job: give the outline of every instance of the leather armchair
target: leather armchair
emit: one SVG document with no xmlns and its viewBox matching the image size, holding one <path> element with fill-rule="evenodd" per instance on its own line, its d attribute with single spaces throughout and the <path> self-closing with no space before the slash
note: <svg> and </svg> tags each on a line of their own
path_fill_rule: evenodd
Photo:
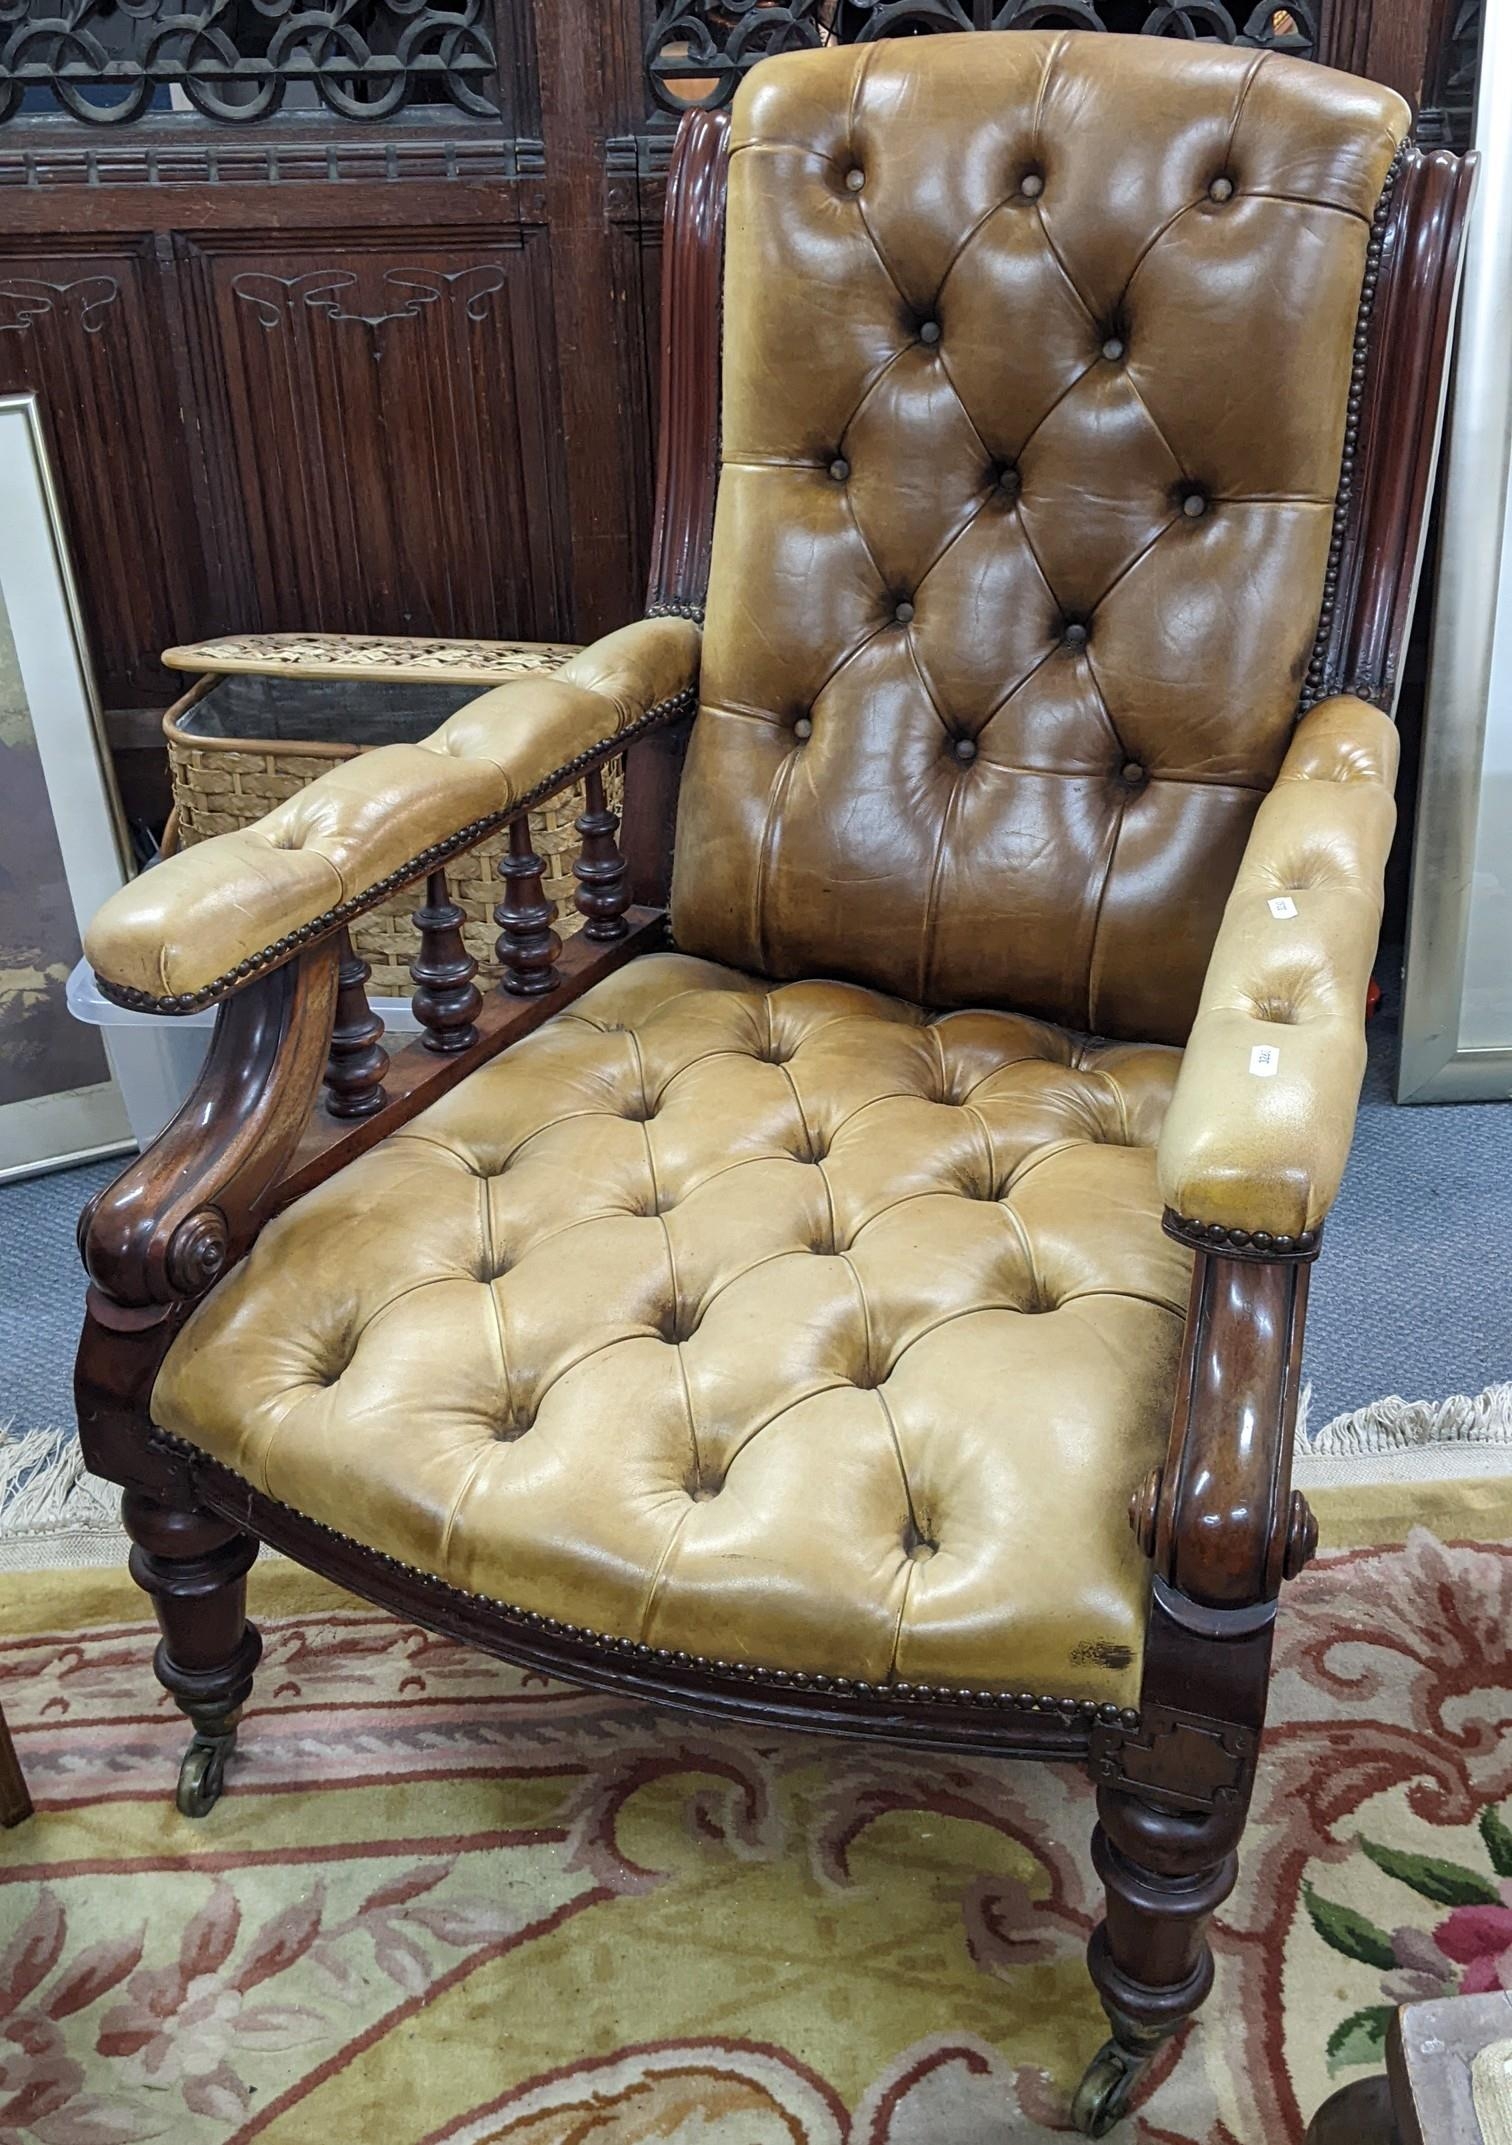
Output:
<svg viewBox="0 0 1512 2145">
<path fill-rule="evenodd" d="M 211 1806 L 259 1655 L 243 1581 L 262 1539 L 413 1618 L 549 1672 L 719 1715 L 1090 1766 L 1108 1906 L 1089 1958 L 1112 2028 L 1074 2110 L 1092 2135 L 1116 2121 L 1146 2058 L 1208 1992 L 1207 1917 L 1231 1887 L 1261 1731 L 1276 1598 L 1316 1540 L 1288 1475 L 1307 1275 L 1351 1139 L 1397 758 L 1388 710 L 1417 568 L 1470 166 L 1416 152 L 1393 94 L 1284 57 L 1135 38 L 1020 32 L 834 47 L 763 64 L 723 119 L 686 119 L 669 181 L 663 427 L 649 616 L 542 680 L 505 684 L 422 740 L 343 765 L 246 833 L 206 841 L 111 900 L 87 939 L 104 990 L 139 1010 L 222 1006 L 208 1067 L 182 1115 L 83 1217 L 91 1289 L 76 1386 L 90 1465 L 123 1485 L 134 1572 L 158 1608 L 157 1672 L 194 1724 L 179 1807 Z M 419 1045 L 387 1058 L 343 937 L 354 915 L 422 882 Z M 481 999 L 447 899 L 446 860 L 506 824 L 500 990 Z M 528 805 L 586 773 L 579 936 L 561 949 L 529 844 Z M 627 753 L 623 849 L 597 769 Z"/>
</svg>

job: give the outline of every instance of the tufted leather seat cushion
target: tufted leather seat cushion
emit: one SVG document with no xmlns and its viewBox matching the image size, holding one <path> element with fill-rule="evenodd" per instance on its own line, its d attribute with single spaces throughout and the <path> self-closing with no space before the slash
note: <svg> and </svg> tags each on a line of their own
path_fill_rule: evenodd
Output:
<svg viewBox="0 0 1512 2145">
<path fill-rule="evenodd" d="M 1153 1150 L 1180 1058 L 1161 1046 L 1093 1045 L 1021 1016 L 972 1010 L 939 1015 L 841 983 L 772 984 L 673 953 L 636 961 L 288 1211 L 197 1311 L 169 1353 L 154 1395 L 154 1418 L 279 1501 L 455 1585 L 599 1632 L 764 1667 L 1135 1703 L 1149 1578 L 1123 1517 L 1128 1491 L 1160 1454 L 1168 1424 L 1189 1280 L 1189 1257 L 1161 1234 Z"/>
<path fill-rule="evenodd" d="M 698 718 L 683 787 L 673 904 L 679 944 L 767 975 L 844 974 L 931 1004 L 1008 1004 L 1096 1032 L 1184 1041 L 1246 833 L 1286 751 L 1323 599 L 1371 220 L 1410 114 L 1389 89 L 1269 53 L 1147 38 L 1021 31 L 878 41 L 783 56 L 752 71 L 733 111 L 726 269 L 722 460 Z"/>
</svg>

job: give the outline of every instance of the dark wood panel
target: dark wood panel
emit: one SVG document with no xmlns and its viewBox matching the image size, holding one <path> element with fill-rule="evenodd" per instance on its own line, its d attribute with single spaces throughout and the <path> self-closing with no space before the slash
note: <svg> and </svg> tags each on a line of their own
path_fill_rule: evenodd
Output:
<svg viewBox="0 0 1512 2145">
<path fill-rule="evenodd" d="M 218 591 L 224 626 L 556 637 L 566 629 L 569 606 L 548 237 L 539 226 L 461 236 L 402 231 L 192 238 L 181 241 L 217 525 L 234 532 L 248 569 Z"/>
<path fill-rule="evenodd" d="M 65 240 L 33 248 L 11 239 L 0 254 L 0 391 L 36 390 L 44 408 L 69 538 L 77 561 L 87 629 L 105 698 L 137 699 L 156 690 L 161 675 L 156 653 L 183 633 L 197 614 L 201 585 L 190 519 L 184 514 L 192 454 L 174 388 L 171 342 L 160 310 L 156 259 L 150 240 L 99 250 Z"/>
<path fill-rule="evenodd" d="M 641 34 L 633 0 L 533 0 L 545 160 L 544 193 L 552 236 L 556 330 L 562 357 L 560 417 L 569 470 L 569 536 L 576 630 L 583 638 L 610 629 L 639 612 L 643 590 L 649 523 L 649 445 L 645 440 L 651 356 L 641 319 L 626 300 L 639 274 L 608 216 L 606 148 L 641 101 Z"/>
<path fill-rule="evenodd" d="M 538 170 L 518 174 L 515 153 L 529 146 L 539 164 L 539 144 L 363 141 L 361 158 L 346 142 L 283 142 L 241 149 L 220 139 L 185 141 L 174 149 L 76 139 L 58 143 L 45 158 L 33 151 L 10 171 L 0 128 L 0 221 L 10 236 L 67 233 L 98 243 L 103 236 L 204 230 L 305 232 L 467 228 L 485 234 L 499 226 L 543 222 L 545 194 Z"/>
<path fill-rule="evenodd" d="M 1425 146 L 1468 147 L 1474 59 L 1478 49 L 1484 0 L 1329 0 L 1322 13 L 1319 57 L 1329 64 L 1364 75 L 1397 89 L 1421 117 L 1420 136 Z"/>
</svg>

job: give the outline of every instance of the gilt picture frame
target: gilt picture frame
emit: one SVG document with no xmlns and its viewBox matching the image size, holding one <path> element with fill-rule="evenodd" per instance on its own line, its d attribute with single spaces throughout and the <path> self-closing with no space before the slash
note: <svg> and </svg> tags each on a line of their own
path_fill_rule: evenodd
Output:
<svg viewBox="0 0 1512 2145">
<path fill-rule="evenodd" d="M 0 1182 L 129 1149 L 135 1144 L 104 1031 L 79 1024 L 67 1009 L 66 978 L 79 959 L 81 928 L 99 904 L 128 878 L 129 844 L 107 750 L 37 397 L 30 394 L 0 395 L 0 761 Z"/>
</svg>

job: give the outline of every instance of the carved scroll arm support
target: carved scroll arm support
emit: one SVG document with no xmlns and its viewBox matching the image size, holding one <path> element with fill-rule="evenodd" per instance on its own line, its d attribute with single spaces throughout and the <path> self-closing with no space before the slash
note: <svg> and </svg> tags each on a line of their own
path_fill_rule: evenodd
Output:
<svg viewBox="0 0 1512 2145">
<path fill-rule="evenodd" d="M 1130 1503 L 1131 1525 L 1154 1566 L 1137 1731 L 1111 1726 L 1094 1731 L 1091 1761 L 1103 1830 L 1136 1865 L 1169 1874 L 1205 1870 L 1218 1903 L 1233 1882 L 1232 1851 L 1243 1826 L 1265 1714 L 1273 1629 L 1281 1581 L 1300 1572 L 1317 1544 L 1312 1514 L 1289 1481 L 1309 1267 L 1305 1261 L 1197 1252 L 1184 1351 L 1166 1458 L 1137 1489 Z M 1117 2008 L 1120 1998 L 1108 1967 L 1099 1985 Z M 1200 1944 L 1188 1964 L 1212 1972 Z"/>
<path fill-rule="evenodd" d="M 337 996 L 338 944 L 328 937 L 294 962 L 250 983 L 221 1008 L 208 1055 L 186 1103 L 157 1140 L 87 1207 L 80 1226 L 81 1251 L 93 1285 L 123 1304 L 165 1306 L 193 1300 L 246 1251 L 282 1168 L 296 1146 L 325 1074 Z"/>
<path fill-rule="evenodd" d="M 1136 1535 L 1153 1561 L 1157 1584 L 1212 1612 L 1269 1611 L 1282 1582 L 1303 1569 L 1316 1545 L 1316 1528 L 1304 1499 L 1291 1491 L 1291 1453 L 1300 1384 L 1300 1355 L 1310 1264 L 1300 1260 L 1263 1260 L 1198 1252 L 1193 1275 L 1184 1354 L 1166 1459 L 1134 1493 L 1130 1516 Z"/>
<path fill-rule="evenodd" d="M 207 1058 L 187 1101 L 157 1140 L 84 1208 L 78 1238 L 90 1285 L 74 1381 L 85 1459 L 97 1473 L 152 1489 L 154 1470 L 138 1447 L 157 1369 L 188 1309 L 247 1250 L 274 1205 L 280 1180 L 298 1145 L 325 1074 L 338 988 L 338 942 L 329 938 L 292 963 L 254 981 L 221 1008 Z"/>
</svg>

